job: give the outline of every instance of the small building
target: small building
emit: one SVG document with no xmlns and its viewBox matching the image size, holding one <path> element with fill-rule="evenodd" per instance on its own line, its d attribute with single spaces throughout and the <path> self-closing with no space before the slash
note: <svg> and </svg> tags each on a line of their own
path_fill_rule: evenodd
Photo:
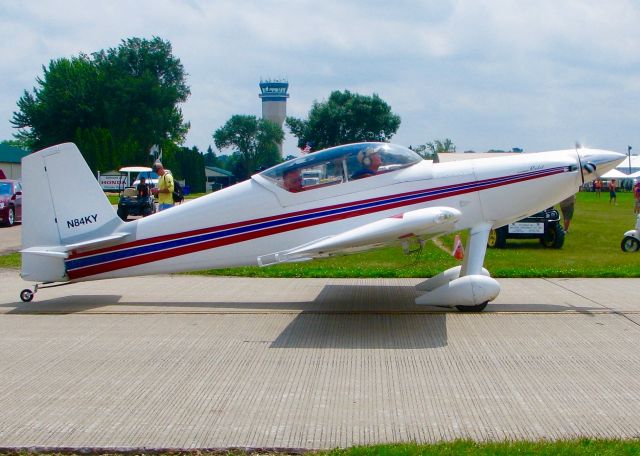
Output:
<svg viewBox="0 0 640 456">
<path fill-rule="evenodd" d="M 21 159 L 30 153 L 22 149 L 6 144 L 0 143 L 0 170 L 2 170 L 7 179 L 21 179 Z"/>
<path fill-rule="evenodd" d="M 205 166 L 205 173 L 206 183 L 205 188 L 207 193 L 221 189 L 234 184 L 236 180 L 235 176 L 230 172 L 220 168 L 211 166 Z"/>
</svg>

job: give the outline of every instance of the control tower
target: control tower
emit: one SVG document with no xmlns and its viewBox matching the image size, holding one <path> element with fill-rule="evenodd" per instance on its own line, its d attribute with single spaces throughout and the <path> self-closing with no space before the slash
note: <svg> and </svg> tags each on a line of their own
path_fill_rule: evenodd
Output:
<svg viewBox="0 0 640 456">
<path fill-rule="evenodd" d="M 288 91 L 289 82 L 283 79 L 281 80 L 261 80 L 259 85 L 261 92 L 259 96 L 262 100 L 262 117 L 278 124 L 282 126 L 286 117 L 286 101 L 289 96 Z M 282 156 L 282 143 L 278 144 L 280 153 Z"/>
</svg>

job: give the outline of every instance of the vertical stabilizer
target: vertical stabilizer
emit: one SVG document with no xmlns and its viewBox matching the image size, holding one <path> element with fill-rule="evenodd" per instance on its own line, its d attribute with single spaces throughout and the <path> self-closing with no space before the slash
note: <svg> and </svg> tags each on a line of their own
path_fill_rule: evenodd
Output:
<svg viewBox="0 0 640 456">
<path fill-rule="evenodd" d="M 107 236 L 114 232 L 122 223 L 75 145 L 69 142 L 42 150 L 22 159 L 23 199 L 22 254 L 22 275 L 26 280 L 41 281 L 56 281 L 67 280 L 64 265 L 66 254 L 66 245 L 85 242 L 95 238 Z"/>
</svg>

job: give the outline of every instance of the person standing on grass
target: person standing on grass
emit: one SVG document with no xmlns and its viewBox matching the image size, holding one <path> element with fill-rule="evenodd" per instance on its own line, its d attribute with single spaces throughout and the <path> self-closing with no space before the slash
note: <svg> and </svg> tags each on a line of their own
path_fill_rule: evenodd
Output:
<svg viewBox="0 0 640 456">
<path fill-rule="evenodd" d="M 576 194 L 574 194 L 559 203 L 562 214 L 563 220 L 563 226 L 565 233 L 569 233 L 569 227 L 571 220 L 573 216 L 576 198 Z"/>
<path fill-rule="evenodd" d="M 596 179 L 594 182 L 594 190 L 595 188 L 596 196 L 599 198 L 601 196 L 602 182 L 600 179 Z"/>
<path fill-rule="evenodd" d="M 152 170 L 157 173 L 159 177 L 158 182 L 158 188 L 153 188 L 154 194 L 158 195 L 158 211 L 162 211 L 173 207 L 174 203 L 173 199 L 174 183 L 172 175 L 165 170 L 161 162 L 158 159 L 153 165 Z"/>
<path fill-rule="evenodd" d="M 617 205 L 616 190 L 616 181 L 615 179 L 611 179 L 608 186 L 610 198 L 609 200 L 609 204 L 613 203 L 612 202 L 613 200 L 614 205 Z"/>
</svg>

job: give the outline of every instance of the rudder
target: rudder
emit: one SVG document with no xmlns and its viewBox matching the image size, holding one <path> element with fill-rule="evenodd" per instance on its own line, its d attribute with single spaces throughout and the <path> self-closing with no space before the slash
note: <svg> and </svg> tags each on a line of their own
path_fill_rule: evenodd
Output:
<svg viewBox="0 0 640 456">
<path fill-rule="evenodd" d="M 67 281 L 64 259 L 67 255 L 67 246 L 110 235 L 123 223 L 109 202 L 75 144 L 65 143 L 50 147 L 29 155 L 22 160 L 23 200 L 22 253 L 22 275 L 24 279 L 36 281 Z"/>
</svg>

